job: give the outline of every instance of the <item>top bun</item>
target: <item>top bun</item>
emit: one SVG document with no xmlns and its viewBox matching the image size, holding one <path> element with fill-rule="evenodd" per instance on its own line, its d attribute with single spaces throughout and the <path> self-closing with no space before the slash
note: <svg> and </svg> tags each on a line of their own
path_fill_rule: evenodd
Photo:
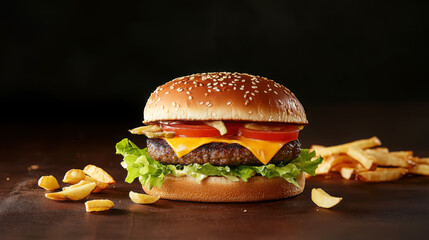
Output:
<svg viewBox="0 0 429 240">
<path fill-rule="evenodd" d="M 153 92 L 148 100 L 144 110 L 144 123 L 146 124 L 157 121 L 170 120 L 205 121 L 214 120 L 227 120 L 261 122 L 274 122 L 304 124 L 308 124 L 303 106 L 291 91 L 282 85 L 263 77 L 242 73 L 215 72 L 211 73 L 204 73 L 191 75 L 177 78 L 159 87 Z"/>
</svg>

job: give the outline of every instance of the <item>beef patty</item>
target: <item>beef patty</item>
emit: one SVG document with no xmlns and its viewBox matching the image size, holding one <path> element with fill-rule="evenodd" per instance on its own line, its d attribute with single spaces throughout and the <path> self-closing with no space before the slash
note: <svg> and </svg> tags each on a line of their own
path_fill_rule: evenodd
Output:
<svg viewBox="0 0 429 240">
<path fill-rule="evenodd" d="M 175 164 L 188 165 L 194 163 L 203 164 L 208 163 L 219 166 L 256 165 L 263 165 L 253 154 L 250 150 L 238 144 L 232 144 L 215 142 L 206 144 L 201 146 L 180 158 L 178 157 L 170 146 L 164 139 L 155 138 L 147 139 L 148 154 L 154 159 L 164 164 Z M 300 147 L 302 147 L 298 139 L 285 144 L 270 161 L 269 163 L 273 163 L 288 162 L 298 157 L 301 151 Z"/>
</svg>

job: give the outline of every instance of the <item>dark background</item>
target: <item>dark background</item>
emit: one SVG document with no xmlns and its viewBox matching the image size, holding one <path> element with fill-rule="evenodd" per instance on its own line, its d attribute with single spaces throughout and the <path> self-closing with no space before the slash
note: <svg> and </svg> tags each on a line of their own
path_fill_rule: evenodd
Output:
<svg viewBox="0 0 429 240">
<path fill-rule="evenodd" d="M 413 1 L 339 1 L 141 1 L 134 3 L 80 1 L 4 1 L 0 4 L 1 32 L 0 99 L 2 103 L 2 121 L 10 122 L 91 121 L 131 121 L 137 125 L 142 118 L 142 111 L 147 98 L 155 87 L 175 77 L 199 72 L 222 71 L 245 72 L 268 77 L 287 86 L 295 93 L 307 109 L 322 105 L 337 104 L 370 104 L 377 103 L 409 106 L 423 103 L 426 109 L 429 99 L 425 85 L 428 75 L 427 70 L 429 53 L 427 32 L 428 24 L 427 7 L 421 3 Z"/>
</svg>

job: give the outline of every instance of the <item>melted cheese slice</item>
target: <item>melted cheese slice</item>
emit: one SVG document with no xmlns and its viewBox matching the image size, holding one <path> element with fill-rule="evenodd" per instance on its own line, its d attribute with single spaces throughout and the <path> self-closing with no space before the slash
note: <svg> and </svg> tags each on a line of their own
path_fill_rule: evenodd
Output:
<svg viewBox="0 0 429 240">
<path fill-rule="evenodd" d="M 250 150 L 256 157 L 259 161 L 266 165 L 283 146 L 286 142 L 256 140 L 243 137 L 212 137 L 194 138 L 176 137 L 171 138 L 164 138 L 179 158 L 187 154 L 197 148 L 205 144 L 213 142 L 220 142 L 232 144 L 235 143 L 240 145 Z"/>
</svg>

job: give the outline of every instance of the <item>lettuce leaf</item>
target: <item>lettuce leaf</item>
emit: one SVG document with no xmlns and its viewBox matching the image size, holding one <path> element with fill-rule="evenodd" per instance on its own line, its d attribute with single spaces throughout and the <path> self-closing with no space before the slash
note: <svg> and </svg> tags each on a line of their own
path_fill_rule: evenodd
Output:
<svg viewBox="0 0 429 240">
<path fill-rule="evenodd" d="M 176 165 L 165 165 L 151 158 L 147 152 L 147 148 L 141 149 L 129 140 L 125 138 L 116 144 L 116 154 L 120 154 L 124 157 L 121 164 L 128 172 L 125 182 L 132 183 L 137 177 L 141 184 L 147 186 L 151 189 L 155 186 L 160 188 L 164 182 L 164 177 L 169 174 L 175 176 L 191 176 L 199 183 L 205 178 L 209 176 L 222 176 L 234 181 L 241 179 L 246 182 L 251 176 L 258 175 L 270 178 L 275 177 L 280 177 L 297 186 L 297 177 L 302 171 L 314 176 L 316 168 L 323 161 L 320 156 L 313 160 L 316 155 L 315 151 L 311 152 L 307 149 L 302 149 L 299 157 L 286 164 L 281 163 L 258 166 L 241 165 L 233 167 L 225 166 L 214 166 L 208 163 L 204 164 Z"/>
</svg>

